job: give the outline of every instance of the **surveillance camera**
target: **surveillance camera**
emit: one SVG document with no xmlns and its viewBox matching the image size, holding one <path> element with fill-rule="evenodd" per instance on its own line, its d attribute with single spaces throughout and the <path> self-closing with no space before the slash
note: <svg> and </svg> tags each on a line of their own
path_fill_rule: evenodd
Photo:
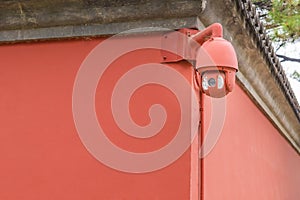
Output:
<svg viewBox="0 0 300 200">
<path fill-rule="evenodd" d="M 226 95 L 233 90 L 233 89 L 235 82 L 235 72 L 233 72 L 229 69 L 224 68 L 220 70 L 207 70 L 205 71 L 200 75 L 201 91 L 207 95 L 216 98 L 220 98 Z"/>
<path fill-rule="evenodd" d="M 238 69 L 237 57 L 231 43 L 222 38 L 218 37 L 213 37 L 206 41 L 197 52 L 196 61 L 196 68 L 199 73 L 200 77 L 200 83 L 202 92 L 209 96 L 216 98 L 220 98 L 226 95 L 233 90 L 235 83 L 235 75 Z"/>
</svg>

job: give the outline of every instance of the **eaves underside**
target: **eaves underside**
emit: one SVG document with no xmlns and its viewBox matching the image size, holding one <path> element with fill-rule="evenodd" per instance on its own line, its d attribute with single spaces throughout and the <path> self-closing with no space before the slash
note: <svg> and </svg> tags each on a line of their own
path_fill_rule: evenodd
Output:
<svg viewBox="0 0 300 200">
<path fill-rule="evenodd" d="M 264 27 L 259 21 L 251 4 L 248 0 L 216 0 L 212 1 L 198 0 L 168 0 L 164 1 L 156 0 L 105 0 L 101 1 L 89 0 L 62 0 L 46 1 L 30 0 L 26 1 L 6 0 L 0 4 L 0 43 L 13 43 L 27 41 L 90 37 L 96 37 L 116 34 L 130 29 L 144 27 L 158 27 L 171 29 L 190 28 L 202 28 L 216 22 L 222 23 L 224 30 L 224 37 L 231 42 L 236 50 L 239 63 L 238 82 L 257 105 L 266 115 L 298 153 L 300 153 L 300 111 L 298 103 L 269 40 L 265 33 Z"/>
</svg>

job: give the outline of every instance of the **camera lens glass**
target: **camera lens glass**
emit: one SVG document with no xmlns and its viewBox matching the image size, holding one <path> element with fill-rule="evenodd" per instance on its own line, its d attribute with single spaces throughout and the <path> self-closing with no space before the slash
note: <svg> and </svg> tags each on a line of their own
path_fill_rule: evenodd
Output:
<svg viewBox="0 0 300 200">
<path fill-rule="evenodd" d="M 210 78 L 208 81 L 208 85 L 211 87 L 214 87 L 216 84 L 216 80 L 214 78 Z"/>
</svg>

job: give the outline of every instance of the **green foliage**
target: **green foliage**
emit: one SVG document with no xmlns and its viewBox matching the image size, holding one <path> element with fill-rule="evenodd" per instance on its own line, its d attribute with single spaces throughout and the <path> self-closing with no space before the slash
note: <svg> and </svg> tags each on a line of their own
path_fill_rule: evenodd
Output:
<svg viewBox="0 0 300 200">
<path fill-rule="evenodd" d="M 295 71 L 289 76 L 292 78 L 300 82 L 300 74 L 296 71 Z"/>
<path fill-rule="evenodd" d="M 273 41 L 281 43 L 292 42 L 300 38 L 300 0 L 253 0 L 253 2 L 258 8 L 258 12 L 261 13 L 261 18 L 264 22 L 269 34 Z"/>
<path fill-rule="evenodd" d="M 268 25 L 272 27 L 273 27 L 273 32 L 270 32 L 273 40 L 278 42 L 283 41 L 283 42 L 287 41 L 291 41 L 292 42 L 299 38 L 300 36 L 300 1 L 298 0 L 273 0 L 272 3 L 272 8 L 268 14 L 267 19 L 266 17 L 267 27 Z"/>
<path fill-rule="evenodd" d="M 255 4 L 261 20 L 265 23 L 265 25 L 268 34 L 274 42 L 278 45 L 278 49 L 284 46 L 288 43 L 292 43 L 299 42 L 300 36 L 300 0 L 251 0 Z M 279 57 L 283 58 L 282 62 L 286 61 L 299 62 L 299 58 L 291 58 L 286 56 L 278 55 Z M 289 76 L 294 79 L 300 82 L 300 74 L 298 70 L 289 75 Z"/>
</svg>

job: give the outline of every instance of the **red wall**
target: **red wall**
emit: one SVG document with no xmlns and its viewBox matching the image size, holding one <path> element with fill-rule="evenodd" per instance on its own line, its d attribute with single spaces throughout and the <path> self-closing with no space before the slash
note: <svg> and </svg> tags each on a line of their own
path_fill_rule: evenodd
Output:
<svg viewBox="0 0 300 200">
<path fill-rule="evenodd" d="M 134 174 L 122 172 L 109 168 L 98 161 L 87 151 L 80 140 L 75 127 L 72 114 L 72 92 L 76 74 L 81 64 L 88 54 L 101 40 L 89 40 L 87 41 L 65 41 L 9 45 L 0 46 L 0 108 L 1 112 L 0 141 L 0 199 L 10 200 L 25 199 L 70 199 L 74 200 L 91 199 L 176 199 L 181 200 L 190 199 L 198 199 L 198 176 L 199 166 L 197 149 L 197 140 L 176 162 L 158 171 L 140 174 Z M 279 133 L 238 86 L 226 99 L 226 118 L 223 131 L 216 145 L 212 151 L 204 160 L 204 200 L 234 199 L 280 199 L 297 200 L 300 195 L 298 188 L 300 184 L 300 158 Z M 160 134 L 140 144 L 136 140 L 118 133 L 115 127 L 111 127 L 114 132 L 108 137 L 124 148 L 141 152 L 159 148 L 170 140 L 173 136 Z M 174 99 L 171 94 L 167 93 L 162 96 L 161 89 L 156 86 L 151 90 L 153 98 L 148 98 L 147 106 L 158 98 L 163 101 L 167 108 L 173 115 L 170 128 L 178 122 L 178 113 L 174 111 L 178 106 L 178 102 L 174 101 L 170 102 L 165 100 Z M 158 56 L 160 52 L 147 50 L 143 52 L 135 52 L 124 59 L 131 63 L 136 64 L 143 62 L 156 62 L 152 58 Z M 193 72 L 191 66 L 184 62 L 169 66 L 182 74 L 191 85 L 193 78 Z M 209 127 L 209 98 L 205 98 L 205 117 L 206 127 Z M 143 124 L 147 118 L 136 117 L 138 122 Z M 145 93 L 136 96 L 137 100 L 142 100 Z M 105 117 L 106 124 L 112 123 L 110 118 Z M 101 99 L 101 94 L 97 92 L 96 99 Z M 101 104 L 96 106 L 101 114 Z M 118 66 L 121 62 L 112 64 Z"/>
<path fill-rule="evenodd" d="M 109 168 L 95 159 L 82 144 L 75 128 L 72 113 L 72 92 L 76 74 L 82 62 L 88 54 L 101 40 L 94 40 L 90 41 L 72 41 L 8 45 L 0 46 L 0 108 L 1 112 L 0 119 L 1 123 L 0 130 L 0 199 L 7 200 L 14 200 L 25 199 L 32 200 L 61 199 L 65 200 L 102 199 L 112 200 L 127 199 L 189 199 L 191 194 L 196 195 L 191 190 L 192 185 L 197 184 L 198 175 L 191 177 L 191 168 L 198 165 L 197 156 L 191 157 L 191 147 L 173 164 L 157 171 L 139 174 L 126 173 Z M 140 144 L 133 138 L 120 134 L 111 124 L 110 118 L 104 112 L 105 123 L 111 133 L 108 137 L 115 140 L 114 142 L 122 147 L 138 151 L 146 151 L 158 148 L 173 137 L 170 130 L 164 130 L 165 134 L 160 134 Z M 172 112 L 171 120 L 165 129 L 177 127 L 172 124 L 178 124 L 178 104 L 170 93 L 162 93 L 163 89 L 153 85 L 156 90 L 151 89 L 150 94 L 167 106 L 167 112 Z M 139 63 L 155 61 L 155 55 L 159 55 L 160 51 L 144 50 L 150 53 L 145 56 L 145 52 L 138 52 L 121 59 L 125 63 L 137 64 Z M 191 66 L 185 63 L 170 66 L 183 75 L 190 83 L 193 79 L 193 71 Z M 118 65 L 120 61 L 114 64 L 116 74 L 125 69 Z M 97 105 L 98 111 L 102 108 L 101 95 L 97 93 L 97 100 L 101 106 Z M 146 117 L 137 119 L 141 123 L 145 123 Z M 146 104 L 151 104 L 154 98 L 148 98 Z M 141 99 L 137 93 L 137 101 Z M 165 101 L 169 98 L 173 101 Z"/>
<path fill-rule="evenodd" d="M 235 87 L 234 92 L 228 95 L 226 110 L 226 118 L 223 131 L 217 144 L 211 153 L 205 158 L 204 165 L 204 190 L 205 200 L 250 200 L 254 199 L 291 200 L 298 200 L 300 197 L 300 157 L 274 127 L 243 91 L 240 87 Z M 209 97 L 205 99 L 206 107 L 210 102 Z M 206 112 L 206 120 L 211 115 Z M 207 121 L 206 126 L 210 123 Z"/>
</svg>

